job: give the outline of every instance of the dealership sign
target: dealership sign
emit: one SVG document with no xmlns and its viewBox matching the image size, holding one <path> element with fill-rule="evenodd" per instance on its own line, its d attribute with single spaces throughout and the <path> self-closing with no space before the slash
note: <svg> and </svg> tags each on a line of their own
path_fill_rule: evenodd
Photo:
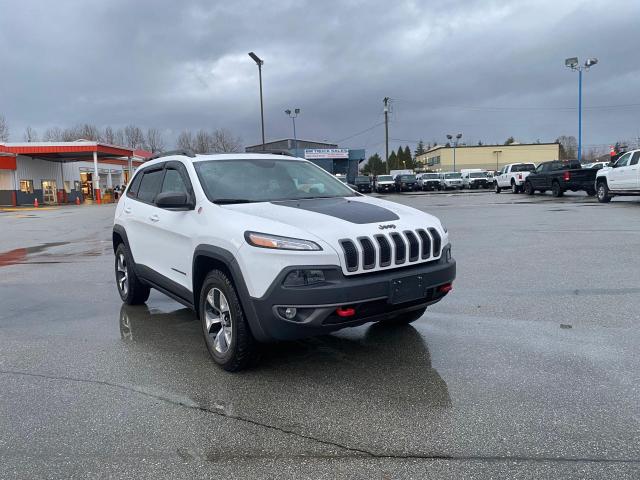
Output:
<svg viewBox="0 0 640 480">
<path fill-rule="evenodd" d="M 349 159 L 349 149 L 343 149 L 337 148 L 335 149 L 305 149 L 304 155 L 305 159 Z"/>
</svg>

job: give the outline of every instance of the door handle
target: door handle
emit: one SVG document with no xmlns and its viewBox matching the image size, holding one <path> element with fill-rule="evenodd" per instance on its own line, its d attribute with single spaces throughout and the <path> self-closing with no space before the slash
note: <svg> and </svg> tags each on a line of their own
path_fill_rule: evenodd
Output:
<svg viewBox="0 0 640 480">
<path fill-rule="evenodd" d="M 128 207 L 124 209 L 124 213 L 126 214 L 130 214 L 132 211 L 133 210 L 129 207 Z"/>
<path fill-rule="evenodd" d="M 153 222 L 154 222 L 154 223 L 159 221 L 159 219 L 158 215 L 153 215 L 149 217 L 149 220 Z"/>
</svg>

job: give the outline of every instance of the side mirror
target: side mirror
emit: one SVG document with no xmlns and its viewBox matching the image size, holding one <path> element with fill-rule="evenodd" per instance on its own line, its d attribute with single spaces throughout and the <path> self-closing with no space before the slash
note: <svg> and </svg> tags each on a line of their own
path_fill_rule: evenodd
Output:
<svg viewBox="0 0 640 480">
<path fill-rule="evenodd" d="M 171 209 L 176 209 L 187 210 L 193 208 L 186 193 L 182 192 L 163 192 L 158 194 L 155 200 L 155 204 L 160 208 Z"/>
<path fill-rule="evenodd" d="M 608 163 L 608 166 L 614 168 L 615 168 L 616 164 L 614 161 L 612 161 Z"/>
</svg>

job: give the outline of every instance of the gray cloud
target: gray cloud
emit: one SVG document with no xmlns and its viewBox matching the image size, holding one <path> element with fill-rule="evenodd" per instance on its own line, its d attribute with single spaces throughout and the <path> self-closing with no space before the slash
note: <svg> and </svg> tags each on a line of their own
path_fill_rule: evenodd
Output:
<svg viewBox="0 0 640 480">
<path fill-rule="evenodd" d="M 636 23 L 640 13 L 639 2 L 562 0 L 496 1 L 270 1 L 60 1 L 52 2 L 0 0 L 0 111 L 10 122 L 13 140 L 20 140 L 26 124 L 41 130 L 53 125 L 65 126 L 81 122 L 118 126 L 131 123 L 164 129 L 169 139 L 185 128 L 230 128 L 248 144 L 260 142 L 257 69 L 246 53 L 253 50 L 264 59 L 265 118 L 268 139 L 291 136 L 291 123 L 282 111 L 289 106 L 303 109 L 297 125 L 300 138 L 337 141 L 382 121 L 382 97 L 394 98 L 391 129 L 392 146 L 417 140 L 442 140 L 446 133 L 461 131 L 469 142 L 500 142 L 511 135 L 522 141 L 551 140 L 562 134 L 577 134 L 577 75 L 562 66 L 565 56 L 597 56 L 601 62 L 585 75 L 584 144 L 606 144 L 640 135 L 638 86 L 640 74 L 636 51 L 640 38 Z M 383 149 L 383 128 L 379 126 L 344 142 L 346 146 L 367 148 L 370 153 Z"/>
</svg>

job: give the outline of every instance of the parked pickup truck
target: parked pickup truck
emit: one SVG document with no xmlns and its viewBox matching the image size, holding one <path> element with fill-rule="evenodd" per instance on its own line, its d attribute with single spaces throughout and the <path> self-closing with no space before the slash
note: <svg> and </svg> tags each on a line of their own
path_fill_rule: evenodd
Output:
<svg viewBox="0 0 640 480">
<path fill-rule="evenodd" d="M 598 200 L 602 203 L 606 203 L 610 201 L 612 197 L 620 195 L 640 195 L 640 150 L 634 150 L 629 152 L 625 153 L 609 165 L 597 171 L 596 183 Z"/>
<path fill-rule="evenodd" d="M 550 189 L 554 197 L 561 197 L 566 190 L 576 191 L 585 190 L 588 195 L 592 196 L 596 194 L 595 183 L 595 178 L 598 170 L 592 169 L 582 168 L 578 161 L 550 161 L 539 164 L 535 171 L 528 175 L 525 181 L 524 188 L 525 194 L 532 195 L 537 191 L 544 193 Z"/>
<path fill-rule="evenodd" d="M 515 163 L 503 166 L 501 170 L 497 172 L 494 178 L 494 189 L 496 193 L 500 193 L 504 189 L 510 189 L 514 193 L 520 193 L 523 189 L 525 180 L 528 174 L 535 170 L 536 166 L 532 163 Z"/>
</svg>

